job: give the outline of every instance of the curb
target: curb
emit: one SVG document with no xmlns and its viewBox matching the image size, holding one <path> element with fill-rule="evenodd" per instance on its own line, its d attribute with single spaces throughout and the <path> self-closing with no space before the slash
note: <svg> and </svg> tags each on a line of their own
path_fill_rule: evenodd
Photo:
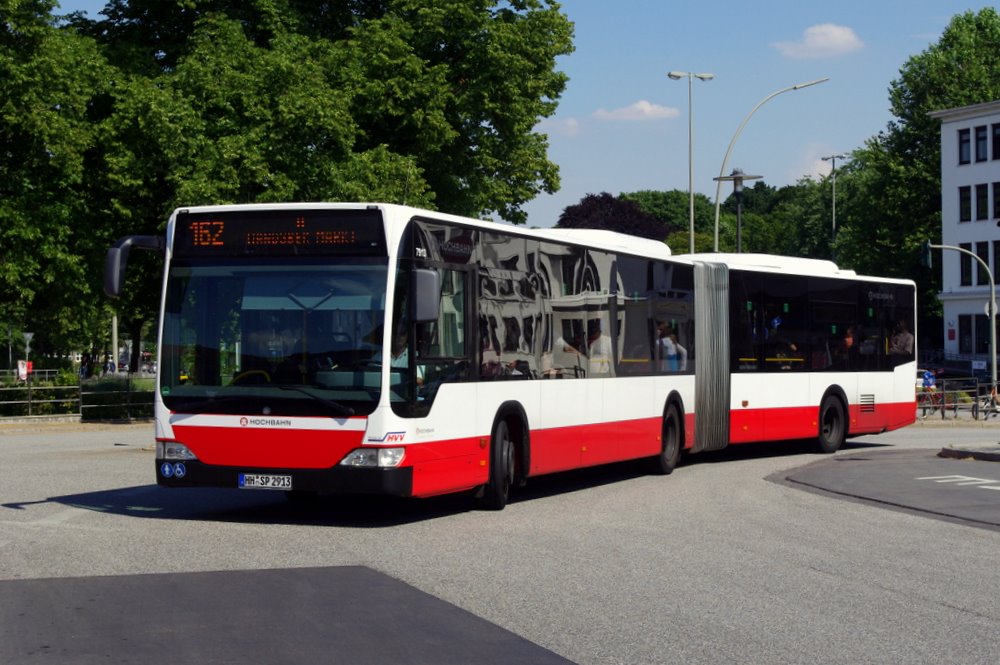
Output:
<svg viewBox="0 0 1000 665">
<path fill-rule="evenodd" d="M 982 461 L 1000 462 L 1000 445 L 980 448 L 967 448 L 945 447 L 938 453 L 937 457 L 956 459 L 972 459 Z"/>
</svg>

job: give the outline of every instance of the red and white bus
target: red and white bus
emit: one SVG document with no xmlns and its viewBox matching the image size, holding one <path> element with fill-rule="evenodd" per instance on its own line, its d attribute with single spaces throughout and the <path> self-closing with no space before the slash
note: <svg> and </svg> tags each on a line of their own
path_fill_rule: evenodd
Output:
<svg viewBox="0 0 1000 665">
<path fill-rule="evenodd" d="M 859 276 L 830 262 L 763 255 L 672 255 L 665 244 L 604 231 L 556 229 L 530 230 L 394 205 L 315 203 L 178 208 L 169 219 L 165 237 L 124 237 L 107 254 L 105 290 L 119 293 L 130 247 L 157 248 L 165 253 L 155 401 L 158 484 L 175 487 L 208 486 L 314 492 L 375 493 L 419 497 L 472 490 L 486 508 L 502 509 L 512 489 L 533 476 L 630 459 L 649 458 L 654 472 L 670 473 L 682 453 L 719 449 L 731 444 L 787 439 L 812 439 L 819 450 L 833 453 L 848 436 L 896 429 L 915 421 L 915 286 L 910 281 Z"/>
</svg>

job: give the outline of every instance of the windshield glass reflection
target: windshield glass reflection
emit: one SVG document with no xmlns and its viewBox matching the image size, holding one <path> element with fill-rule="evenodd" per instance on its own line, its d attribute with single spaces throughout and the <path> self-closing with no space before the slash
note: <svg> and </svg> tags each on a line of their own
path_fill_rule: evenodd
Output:
<svg viewBox="0 0 1000 665">
<path fill-rule="evenodd" d="M 178 412 L 259 413 L 341 416 L 372 411 L 381 391 L 381 349 L 387 267 L 385 259 L 338 259 L 336 263 L 302 265 L 285 260 L 262 263 L 174 263 L 169 274 L 164 321 L 160 391 L 167 407 Z"/>
</svg>

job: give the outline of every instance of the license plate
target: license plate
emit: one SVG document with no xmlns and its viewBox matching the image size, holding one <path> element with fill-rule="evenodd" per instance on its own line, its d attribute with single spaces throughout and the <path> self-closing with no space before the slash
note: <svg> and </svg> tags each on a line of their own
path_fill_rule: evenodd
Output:
<svg viewBox="0 0 1000 665">
<path fill-rule="evenodd" d="M 239 487 L 243 489 L 257 489 L 288 490 L 292 490 L 292 477 L 288 475 L 260 474 L 240 473 L 238 480 Z"/>
</svg>

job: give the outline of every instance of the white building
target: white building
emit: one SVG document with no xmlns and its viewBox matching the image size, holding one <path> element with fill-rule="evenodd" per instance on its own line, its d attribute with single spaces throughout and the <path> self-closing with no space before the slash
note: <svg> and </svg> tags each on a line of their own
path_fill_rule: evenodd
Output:
<svg viewBox="0 0 1000 665">
<path fill-rule="evenodd" d="M 929 114 L 941 121 L 942 227 L 941 244 L 955 246 L 971 251 L 985 262 L 996 279 L 1000 279 L 1000 152 L 1000 100 L 986 103 L 939 111 Z M 989 322 L 986 311 L 990 290 L 988 276 L 977 260 L 963 253 L 945 250 L 938 254 L 942 271 L 942 292 L 938 295 L 943 304 L 944 350 L 947 358 L 977 360 L 978 368 L 984 368 L 989 351 Z"/>
</svg>

